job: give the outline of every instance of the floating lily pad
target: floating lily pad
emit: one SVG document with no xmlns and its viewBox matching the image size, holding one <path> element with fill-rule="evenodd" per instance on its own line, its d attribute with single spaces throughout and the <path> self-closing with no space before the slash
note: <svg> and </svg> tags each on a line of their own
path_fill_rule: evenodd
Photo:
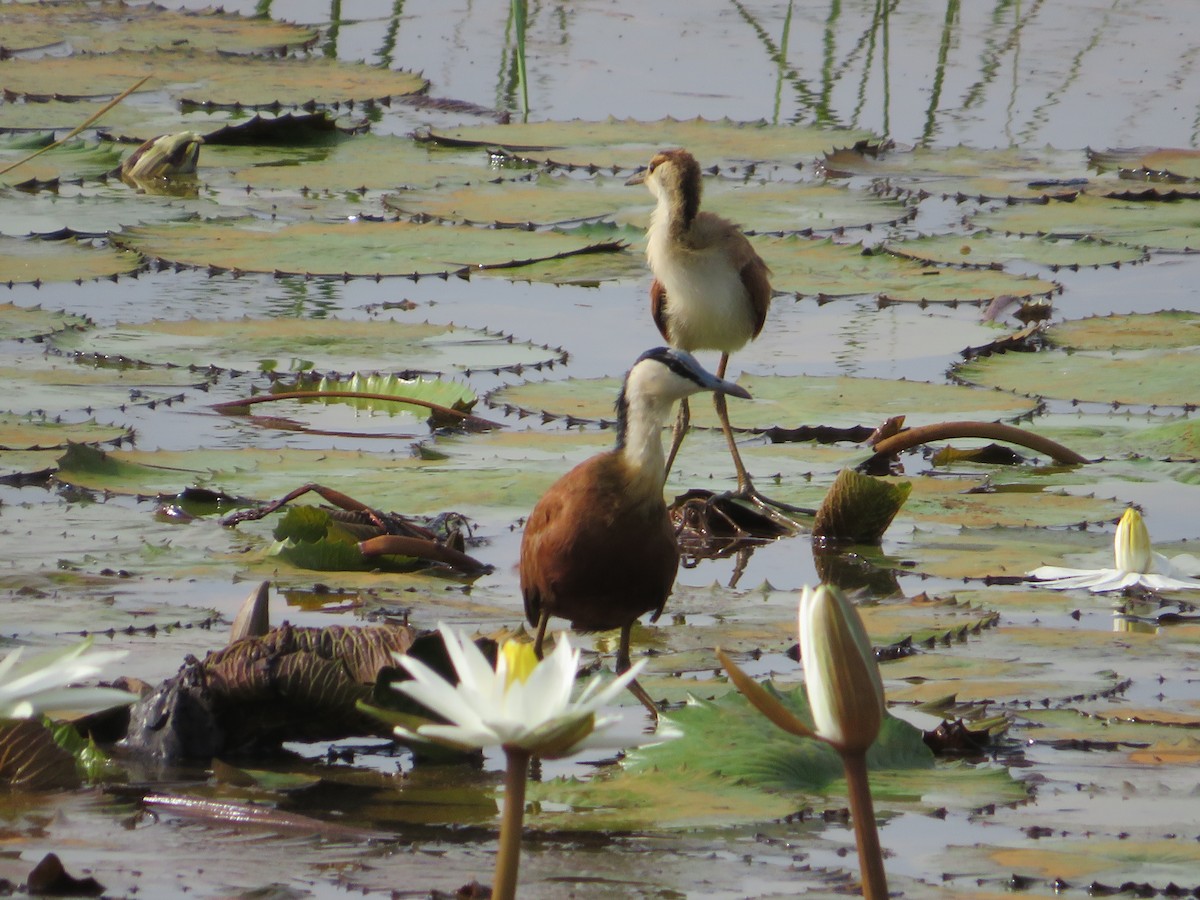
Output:
<svg viewBox="0 0 1200 900">
<path fill-rule="evenodd" d="M 428 83 L 413 73 L 327 59 L 268 59 L 224 56 L 191 50 L 138 52 L 121 51 L 101 54 L 80 54 L 56 60 L 54 66 L 46 66 L 41 59 L 9 59 L 0 73 L 0 88 L 15 94 L 41 96 L 58 94 L 90 97 L 120 93 L 147 75 L 153 76 L 139 91 L 166 91 L 175 99 L 222 105 L 252 107 L 280 105 L 296 107 L 311 102 L 321 105 L 382 99 L 420 92 Z"/>
<path fill-rule="evenodd" d="M 1070 196 L 1087 187 L 1092 178 L 1083 154 L 1077 151 L 1017 148 L 986 150 L 959 146 L 945 149 L 917 148 L 911 151 L 890 150 L 880 153 L 849 147 L 827 154 L 824 161 L 826 170 L 833 176 L 868 176 L 885 183 L 887 189 L 902 194 L 930 194 L 962 199 L 1036 199 L 1048 196 Z"/>
<path fill-rule="evenodd" d="M 68 42 L 73 49 L 101 52 L 177 47 L 184 44 L 194 49 L 237 53 L 298 48 L 316 41 L 317 34 L 313 29 L 261 17 L 247 17 L 225 14 L 211 9 L 199 11 L 174 11 L 155 4 L 140 5 L 121 2 L 95 4 L 72 0 L 51 3 L 6 4 L 5 13 L 3 47 L 10 52 Z"/>
<path fill-rule="evenodd" d="M 1095 316 L 1061 322 L 1050 328 L 1046 334 L 1048 340 L 1057 347 L 1069 350 L 1159 350 L 1200 347 L 1200 313 L 1180 310 L 1168 310 L 1149 314 Z"/>
<path fill-rule="evenodd" d="M 1025 877 L 1049 880 L 1058 879 L 1068 883 L 1089 883 L 1110 890 L 1123 884 L 1193 884 L 1200 861 L 1200 850 L 1194 841 L 1179 840 L 1175 835 L 1175 823 L 1186 827 L 1178 817 L 1169 821 L 1161 818 L 1162 803 L 1174 797 L 1140 798 L 1153 804 L 1159 817 L 1158 833 L 1171 830 L 1166 836 L 1136 836 L 1125 833 L 1109 838 L 1094 836 L 1084 840 L 1071 836 L 1048 835 L 1032 845 L 987 848 L 951 846 L 949 850 L 963 867 L 978 866 L 998 867 L 1001 872 L 1021 872 Z M 1112 822 L 1112 829 L 1124 831 L 1119 822 Z M 1087 823 L 1094 827 L 1099 824 L 1094 817 Z"/>
<path fill-rule="evenodd" d="M 1193 149 L 1158 149 L 1137 148 L 1101 151 L 1089 150 L 1089 162 L 1099 169 L 1117 169 L 1123 178 L 1129 178 L 1171 182 L 1200 180 L 1200 151 Z"/>
<path fill-rule="evenodd" d="M 118 181 L 21 195 L 5 201 L 6 215 L 0 222 L 0 235 L 16 237 L 39 236 L 54 238 L 72 235 L 98 238 L 128 226 L 185 219 L 194 215 L 194 201 L 168 197 L 152 197 L 136 192 Z"/>
<path fill-rule="evenodd" d="M 1081 196 L 1070 202 L 1054 201 L 1041 205 L 1011 206 L 974 217 L 975 224 L 992 230 L 1010 233 L 1043 235 L 1058 238 L 1094 238 L 1165 250 L 1200 250 L 1200 200 L 1137 201 Z"/>
<path fill-rule="evenodd" d="M 832 241 L 789 238 L 755 238 L 756 249 L 772 269 L 772 284 L 775 289 L 794 292 L 800 296 L 837 297 L 869 295 L 896 302 L 962 303 L 983 303 L 1004 294 L 1025 298 L 1051 295 L 1059 289 L 1053 282 L 992 270 L 930 265 L 878 250 L 866 250 L 859 244 L 839 244 Z"/>
<path fill-rule="evenodd" d="M 59 351 L 82 353 L 88 358 L 122 358 L 157 365 L 254 371 L 299 372 L 377 371 L 392 372 L 482 369 L 541 365 L 559 356 L 554 350 L 512 340 L 506 336 L 451 326 L 403 323 L 392 320 L 360 321 L 303 319 L 242 319 L 231 326 L 230 321 L 193 319 L 116 325 L 80 335 L 62 335 L 55 345 Z"/>
<path fill-rule="evenodd" d="M 9 339 L 26 340 L 40 337 L 62 329 L 83 327 L 89 324 L 89 320 L 85 317 L 62 311 L 45 310 L 41 306 L 23 307 L 10 303 L 0 304 L 0 339 Z M 0 249 L 12 243 L 25 243 L 0 240 Z M 1 268 L 0 280 L 4 280 Z"/>
<path fill-rule="evenodd" d="M 1077 526 L 1084 523 L 1105 521 L 1120 515 L 1121 505 L 1115 501 L 1063 492 L 1052 483 L 1024 485 L 1024 490 L 988 490 L 982 479 L 955 479 L 907 476 L 913 485 L 913 490 L 897 519 L 898 523 L 913 523 L 916 528 L 969 529 L 987 529 L 997 526 L 1024 528 Z M 987 569 L 984 560 L 980 560 L 979 574 L 1002 574 Z M 1032 546 L 1040 542 L 1025 531 Z"/>
<path fill-rule="evenodd" d="M 616 252 L 620 245 L 598 244 L 555 232 L 526 233 L 512 229 L 494 230 L 392 222 L 363 222 L 336 224 L 308 223 L 276 228 L 264 227 L 260 219 L 225 222 L 185 223 L 170 227 L 136 229 L 120 237 L 121 243 L 146 255 L 195 266 L 213 266 L 245 272 L 345 275 L 367 277 L 482 273 L 490 271 L 510 277 L 537 278 L 537 263 L 556 256 Z"/>
<path fill-rule="evenodd" d="M 229 177 L 229 181 L 262 191 L 267 189 L 325 191 L 394 190 L 404 187 L 427 188 L 445 185 L 448 191 L 452 186 L 469 183 L 481 184 L 498 176 L 491 167 L 486 154 L 478 151 L 450 154 L 432 152 L 407 138 L 387 135 L 365 134 L 343 139 L 293 161 L 264 159 L 242 161 Z M 215 164 L 226 164 L 219 149 L 205 146 L 204 154 L 214 151 L 210 160 Z M 256 152 L 266 155 L 272 148 L 260 148 Z M 210 161 L 202 156 L 202 164 Z"/>
<path fill-rule="evenodd" d="M 952 419 L 1015 417 L 1033 410 L 1028 401 L 994 392 L 984 392 L 947 385 L 865 378 L 784 376 L 767 377 L 744 375 L 737 381 L 751 393 L 753 401 L 731 400 L 728 405 L 731 420 L 737 428 L 795 427 L 801 424 L 846 426 L 878 423 L 890 416 L 907 414 L 909 426 Z M 594 420 L 613 419 L 612 406 L 621 383 L 614 378 L 531 382 L 502 389 L 489 397 L 489 404 L 508 404 L 533 413 L 548 411 L 559 416 Z M 702 399 L 691 404 L 693 426 L 714 428 L 719 424 L 711 403 Z"/>
<path fill-rule="evenodd" d="M 874 135 L 862 130 L 836 130 L 796 125 L 774 126 L 763 123 L 740 123 L 699 119 L 682 121 L 669 118 L 653 122 L 609 119 L 605 122 L 574 121 L 500 125 L 482 125 L 436 131 L 428 136 L 433 143 L 449 141 L 458 146 L 465 142 L 471 146 L 503 148 L 520 157 L 567 166 L 630 169 L 646 165 L 657 151 L 673 147 L 687 147 L 705 168 L 716 165 L 722 168 L 767 160 L 786 165 L 808 162 L 811 158 L 837 147 L 874 139 Z"/>
<path fill-rule="evenodd" d="M 129 430 L 120 426 L 104 425 L 91 421 L 76 423 L 66 423 L 49 419 L 44 416 L 14 416 L 10 414 L 0 414 L 0 451 L 65 449 L 68 443 L 84 443 L 95 444 L 119 442 L 132 436 Z"/>
<path fill-rule="evenodd" d="M 0 236 L 0 283 L 18 283 L 82 281 L 132 273 L 141 267 L 143 261 L 138 253 L 106 245 L 96 246 L 74 240 L 47 241 L 34 238 L 16 238 Z"/>
<path fill-rule="evenodd" d="M 1088 318 L 1049 329 L 1048 338 L 1063 349 L 1031 354 L 997 354 L 958 366 L 955 373 L 969 382 L 1003 388 L 1027 395 L 1090 402 L 1189 407 L 1200 403 L 1200 392 L 1192 388 L 1200 374 L 1200 316 L 1184 312 L 1164 312 L 1160 313 Z"/>
<path fill-rule="evenodd" d="M 536 180 L 468 186 L 454 190 L 437 189 L 396 194 L 388 197 L 385 204 L 409 216 L 426 216 L 453 222 L 556 224 L 567 225 L 585 220 L 606 219 L 646 228 L 654 200 L 646 191 L 625 186 L 624 179 L 596 176 L 588 181 L 542 173 Z M 824 185 L 777 183 L 736 184 L 720 179 L 710 179 L 705 183 L 704 207 L 738 223 L 747 231 L 776 233 L 827 230 L 894 223 L 911 215 L 913 210 L 898 203 L 862 193 Z"/>
<path fill-rule="evenodd" d="M 14 168 L 10 167 L 53 142 L 53 135 L 43 133 L 17 137 L 11 136 L 0 140 L 0 170 L 9 169 L 0 175 L 0 187 L 29 183 L 52 183 L 70 179 L 99 178 L 119 166 L 122 153 L 110 144 L 91 142 L 80 139 L 74 139 L 21 163 Z"/>
<path fill-rule="evenodd" d="M 806 798 L 843 795 L 842 763 L 827 745 L 785 734 L 752 708 L 740 694 L 730 693 L 714 701 L 695 701 L 669 716 L 672 725 L 683 733 L 678 739 L 632 752 L 621 769 L 585 782 L 558 780 L 530 787 L 531 796 L 542 801 L 544 810 L 530 819 L 532 827 L 588 828 L 694 827 L 702 824 L 763 821 L 785 815 Z M 941 794 L 948 782 L 966 784 L 966 773 L 954 766 L 934 765 L 932 756 L 913 727 L 888 716 L 879 740 L 867 754 L 876 806 L 888 809 L 921 807 L 926 794 Z M 1024 792 L 1003 769 L 971 771 L 972 801 L 960 794 L 960 802 L 1023 798 Z M 780 694 L 781 700 L 803 718 L 809 717 L 803 687 Z M 570 812 L 554 812 L 547 801 L 565 805 Z"/>
<path fill-rule="evenodd" d="M 475 509 L 502 509 L 514 517 L 528 512 L 553 480 L 586 456 L 611 446 L 612 434 L 564 435 L 514 431 L 438 440 L 436 450 L 423 458 L 406 453 L 382 455 L 359 451 L 282 449 L 259 449 L 170 451 L 121 450 L 99 455 L 82 453 L 60 462 L 59 480 L 82 488 L 138 496 L 176 493 L 188 487 L 202 487 L 266 502 L 309 482 L 332 485 L 375 508 L 406 515 L 434 515 L 452 509 L 470 515 Z"/>
<path fill-rule="evenodd" d="M 887 248 L 898 255 L 943 265 L 994 266 L 1020 261 L 1056 268 L 1112 266 L 1142 262 L 1149 257 L 1143 248 L 1092 239 L 1078 240 L 1057 240 L 977 232 L 967 235 L 939 235 L 886 244 Z"/>
<path fill-rule="evenodd" d="M 131 405 L 168 405 L 180 396 L 182 388 L 207 382 L 208 377 L 186 369 L 163 369 L 149 370 L 144 367 L 114 364 L 110 366 L 88 365 L 39 352 L 34 357 L 10 361 L 10 365 L 0 367 L 0 381 L 21 385 L 20 391 L 11 391 L 0 402 L 0 408 L 17 413 L 35 412 L 39 414 L 80 413 L 89 418 L 96 409 L 115 409 Z"/>
</svg>

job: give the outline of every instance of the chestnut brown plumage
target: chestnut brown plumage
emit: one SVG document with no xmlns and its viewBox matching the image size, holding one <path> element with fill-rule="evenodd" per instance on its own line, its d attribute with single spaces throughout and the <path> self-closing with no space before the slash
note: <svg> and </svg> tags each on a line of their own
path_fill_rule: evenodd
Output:
<svg viewBox="0 0 1200 900">
<path fill-rule="evenodd" d="M 621 629 L 616 665 L 618 673 L 630 668 L 630 634 L 633 623 L 646 612 L 658 618 L 673 586 L 679 561 L 679 550 L 663 496 L 665 473 L 661 431 L 674 401 L 705 390 L 749 398 L 747 391 L 704 370 L 688 352 L 662 347 L 644 353 L 627 374 L 616 404 L 618 417 L 616 447 L 588 459 L 569 471 L 548 489 L 528 517 L 521 546 L 520 583 L 528 622 L 537 628 L 535 648 L 540 656 L 549 617 L 567 618 L 575 629 L 586 631 Z M 635 681 L 630 688 L 653 711 L 654 705 Z"/>
<path fill-rule="evenodd" d="M 764 325 L 772 294 L 769 269 L 738 227 L 724 218 L 700 209 L 702 172 L 695 158 L 687 150 L 675 149 L 656 153 L 645 170 L 628 179 L 627 185 L 644 183 L 657 200 L 647 235 L 647 259 L 654 277 L 650 290 L 652 319 L 670 345 L 687 351 L 716 350 L 722 352 L 716 374 L 724 378 L 730 354 L 758 336 Z M 742 461 L 730 425 L 724 395 L 716 393 L 713 400 L 736 468 L 739 492 L 752 493 L 752 483 Z M 666 468 L 672 465 L 690 420 L 687 399 L 683 399 Z"/>
</svg>

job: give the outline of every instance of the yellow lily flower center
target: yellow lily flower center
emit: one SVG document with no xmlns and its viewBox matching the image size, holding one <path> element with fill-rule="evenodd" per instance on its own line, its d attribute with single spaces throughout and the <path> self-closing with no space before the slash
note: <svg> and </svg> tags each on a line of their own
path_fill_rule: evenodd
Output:
<svg viewBox="0 0 1200 900">
<path fill-rule="evenodd" d="M 502 644 L 500 652 L 505 664 L 506 677 L 505 686 L 506 690 L 515 681 L 525 683 L 539 662 L 531 643 L 508 640 Z"/>
</svg>

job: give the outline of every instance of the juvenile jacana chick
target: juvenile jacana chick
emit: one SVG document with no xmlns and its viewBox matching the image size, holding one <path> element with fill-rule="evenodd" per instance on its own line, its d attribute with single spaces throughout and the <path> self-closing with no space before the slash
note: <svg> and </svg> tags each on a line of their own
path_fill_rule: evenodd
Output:
<svg viewBox="0 0 1200 900">
<path fill-rule="evenodd" d="M 630 668 L 630 639 L 632 624 L 646 612 L 656 621 L 674 585 L 680 554 L 663 495 L 666 471 L 661 432 L 674 402 L 705 390 L 749 399 L 747 390 L 705 371 L 690 353 L 662 346 L 642 354 L 626 376 L 616 402 L 617 432 L 615 448 L 587 459 L 556 481 L 538 501 L 526 522 L 520 556 L 520 583 L 527 619 L 536 629 L 535 648 L 540 658 L 548 621 L 553 615 L 567 619 L 579 631 L 621 630 L 616 662 L 617 673 Z M 654 703 L 634 681 L 630 689 L 654 713 Z"/>
<path fill-rule="evenodd" d="M 688 351 L 718 350 L 721 354 L 716 376 L 724 378 L 730 354 L 758 336 L 764 325 L 772 293 L 767 266 L 737 226 L 716 214 L 701 210 L 701 170 L 695 158 L 686 150 L 674 149 L 656 153 L 645 170 L 631 177 L 626 184 L 645 184 L 657 201 L 648 228 L 646 256 L 654 278 L 650 291 L 652 316 L 657 328 L 671 346 Z M 739 493 L 750 495 L 754 489 L 742 461 L 730 426 L 724 394 L 714 394 L 714 403 L 735 464 Z M 683 439 L 690 417 L 687 399 L 683 399 L 666 465 L 669 471 Z"/>
</svg>

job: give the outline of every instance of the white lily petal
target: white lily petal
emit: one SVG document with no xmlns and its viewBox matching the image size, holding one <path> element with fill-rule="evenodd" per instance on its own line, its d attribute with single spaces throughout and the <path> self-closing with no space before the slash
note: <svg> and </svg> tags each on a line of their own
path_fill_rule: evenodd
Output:
<svg viewBox="0 0 1200 900">
<path fill-rule="evenodd" d="M 63 687 L 39 692 L 16 706 L 31 710 L 25 716 L 6 712 L 4 706 L 0 704 L 0 717 L 26 718 L 35 713 L 49 715 L 73 713 L 86 713 L 97 712 L 114 707 L 134 703 L 139 699 L 138 695 L 114 688 L 96 687 Z"/>
<path fill-rule="evenodd" d="M 458 690 L 433 670 L 416 659 L 404 656 L 399 659 L 413 677 L 412 681 L 394 683 L 393 688 L 407 695 L 449 721 L 465 725 L 478 723 L 481 717 L 477 708 L 470 701 L 472 695 Z"/>
<path fill-rule="evenodd" d="M 446 648 L 460 680 L 456 687 L 417 659 L 397 655 L 398 662 L 413 676 L 411 681 L 395 683 L 393 687 L 425 705 L 430 711 L 448 720 L 449 724 L 423 724 L 414 731 L 396 728 L 396 734 L 405 739 L 430 740 L 466 747 L 510 746 L 556 757 L 565 755 L 587 746 L 626 746 L 644 741 L 598 737 L 595 732 L 607 732 L 621 717 L 596 715 L 597 709 L 615 698 L 645 665 L 645 659 L 611 682 L 597 677 L 585 685 L 578 700 L 571 702 L 580 655 L 562 635 L 549 657 L 530 667 L 520 660 L 521 674 L 509 679 L 509 663 L 519 658 L 502 652 L 493 668 L 472 641 L 445 626 L 440 626 Z"/>
<path fill-rule="evenodd" d="M 442 636 L 449 656 L 458 676 L 459 682 L 469 693 L 486 693 L 488 687 L 492 687 L 495 681 L 495 670 L 472 640 L 457 634 L 446 625 L 439 623 L 438 629 Z"/>
<path fill-rule="evenodd" d="M 499 742 L 499 737 L 494 731 L 484 728 L 469 728 L 451 725 L 430 724 L 420 726 L 417 733 L 420 739 L 443 741 L 463 746 L 482 749 L 491 746 L 496 746 Z"/>
<path fill-rule="evenodd" d="M 0 664 L 0 717 L 23 718 L 40 713 L 91 712 L 137 701 L 135 695 L 114 689 L 91 687 L 71 687 L 73 683 L 95 676 L 105 664 L 127 656 L 127 651 L 91 651 L 92 642 L 91 638 L 76 644 L 26 657 L 19 650 L 8 654 Z"/>
<path fill-rule="evenodd" d="M 589 708 L 594 709 L 607 705 L 615 700 L 637 676 L 648 663 L 648 659 L 642 659 L 631 665 L 630 669 L 625 672 L 610 679 L 599 676 L 593 677 L 585 687 L 578 703 L 587 704 Z"/>
<path fill-rule="evenodd" d="M 1200 589 L 1200 581 L 1186 577 L 1174 577 L 1162 574 L 1151 573 L 1140 576 L 1140 583 L 1152 590 L 1183 590 L 1188 589 L 1193 590 Z"/>
</svg>

